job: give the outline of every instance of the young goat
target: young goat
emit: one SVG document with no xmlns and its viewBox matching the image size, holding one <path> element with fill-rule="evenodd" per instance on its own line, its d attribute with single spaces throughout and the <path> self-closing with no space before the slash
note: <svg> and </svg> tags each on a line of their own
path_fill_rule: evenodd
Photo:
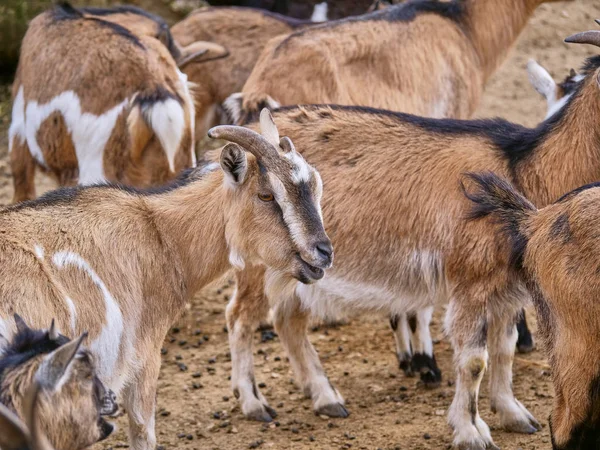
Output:
<svg viewBox="0 0 600 450">
<path fill-rule="evenodd" d="M 272 38 L 281 34 L 285 34 L 312 23 L 296 20 L 259 9 L 235 7 L 213 7 L 198 9 L 172 27 L 172 33 L 175 40 L 182 45 L 193 45 L 198 41 L 207 41 L 216 42 L 228 49 L 228 58 L 218 59 L 201 64 L 190 64 L 182 69 L 195 86 L 192 91 L 195 101 L 195 129 L 197 140 L 202 139 L 210 127 L 223 122 L 221 108 L 221 103 L 230 95 L 241 90 L 266 43 Z"/>
<path fill-rule="evenodd" d="M 6 299 L 0 305 L 0 319 L 16 311 L 37 327 L 48 317 L 56 317 L 58 325 L 71 336 L 89 330 L 89 348 L 97 361 L 98 378 L 122 398 L 130 420 L 131 447 L 136 450 L 155 450 L 154 420 L 156 387 L 160 365 L 160 350 L 167 331 L 183 310 L 185 304 L 202 287 L 226 273 L 232 265 L 239 268 L 261 263 L 280 274 L 308 283 L 320 279 L 332 264 L 333 250 L 323 227 L 320 205 L 322 186 L 320 176 L 296 151 L 287 137 L 281 139 L 269 113 L 266 109 L 261 117 L 262 135 L 248 129 L 230 126 L 218 127 L 210 131 L 210 137 L 233 141 L 221 151 L 220 164 L 187 171 L 176 183 L 157 190 L 143 191 L 117 186 L 72 187 L 49 193 L 37 200 L 14 205 L 0 212 L 0 297 Z M 244 149 L 253 154 L 249 158 Z"/>
<path fill-rule="evenodd" d="M 88 351 L 82 349 L 81 345 L 85 335 L 73 341 L 59 334 L 53 322 L 48 331 L 33 330 L 26 326 L 21 318 L 15 314 L 16 331 L 8 343 L 2 346 L 0 364 L 0 402 L 24 418 L 28 417 L 28 393 L 33 389 L 39 390 L 36 403 L 39 414 L 35 424 L 53 447 L 63 450 L 80 450 L 108 437 L 113 430 L 113 426 L 104 420 L 102 416 L 114 414 L 117 409 L 113 392 L 107 391 L 96 376 L 93 361 Z M 0 446 L 4 447 L 0 437 Z"/>
<path fill-rule="evenodd" d="M 583 80 L 583 76 L 578 74 L 574 69 L 571 69 L 570 74 L 565 78 L 563 82 L 557 84 L 545 68 L 531 58 L 527 65 L 528 78 L 534 89 L 546 99 L 547 103 L 547 113 L 545 117 L 547 119 L 561 109 L 568 101 L 575 91 L 579 82 Z"/>
<path fill-rule="evenodd" d="M 13 88 L 13 104 L 12 121 L 9 132 L 9 150 L 15 190 L 13 202 L 35 198 L 34 174 L 37 167 L 41 167 L 57 178 L 60 185 L 91 184 L 109 180 L 143 187 L 166 182 L 182 169 L 194 165 L 194 107 L 186 77 L 178 70 L 174 57 L 181 64 L 207 57 L 217 45 L 197 43 L 183 49 L 175 45 L 164 22 L 133 8 L 101 9 L 75 9 L 67 5 L 61 5 L 35 18 L 31 23 L 22 44 L 20 60 Z"/>
<path fill-rule="evenodd" d="M 250 267 L 239 273 L 240 285 L 227 310 L 227 316 L 232 357 L 232 383 L 245 415 L 269 421 L 268 403 L 254 387 L 254 377 L 250 336 L 271 302 L 275 307 L 275 327 L 288 354 L 299 384 L 312 399 L 315 411 L 333 416 L 346 416 L 342 397 L 329 382 L 305 331 L 311 314 L 322 316 L 341 310 L 375 310 L 398 314 L 409 313 L 431 306 L 437 300 L 450 300 L 445 326 L 455 350 L 456 394 L 448 413 L 458 448 L 476 450 L 495 448 L 488 426 L 478 413 L 478 390 L 489 358 L 491 362 L 490 395 L 492 409 L 499 414 L 499 425 L 514 432 L 534 433 L 540 426 L 522 404 L 515 399 L 512 389 L 512 362 L 517 336 L 515 324 L 529 295 L 508 263 L 508 253 L 496 243 L 490 223 L 463 221 L 467 201 L 459 189 L 459 179 L 464 172 L 492 170 L 511 178 L 535 204 L 546 205 L 575 187 L 600 177 L 600 144 L 596 123 L 600 118 L 599 87 L 600 56 L 589 59 L 581 73 L 585 76 L 564 108 L 532 130 L 499 119 L 467 121 L 424 118 L 368 108 L 319 105 L 283 108 L 274 114 L 280 130 L 302 147 L 307 158 L 317 166 L 327 186 L 323 202 L 323 213 L 336 250 L 336 264 L 325 279 L 311 287 L 287 282 L 270 271 Z M 568 42 L 588 42 L 583 34 L 570 38 Z"/>
<path fill-rule="evenodd" d="M 509 183 L 492 174 L 473 174 L 468 177 L 475 186 L 468 189 L 466 195 L 474 204 L 471 215 L 475 218 L 490 216 L 500 225 L 506 237 L 505 247 L 510 248 L 510 263 L 515 271 L 523 275 L 536 308 L 542 341 L 550 362 L 555 395 L 551 424 L 552 445 L 554 450 L 584 450 L 600 448 L 600 375 L 598 358 L 594 356 L 600 327 L 600 311 L 597 300 L 600 284 L 598 280 L 598 255 L 600 251 L 596 222 L 600 217 L 600 183 L 595 183 L 581 187 L 565 195 L 555 203 L 538 210 Z"/>
<path fill-rule="evenodd" d="M 383 108 L 431 117 L 469 118 L 478 104 L 486 81 L 503 60 L 535 9 L 543 0 L 499 0 L 495 1 L 457 0 L 442 2 L 435 0 L 413 0 L 364 15 L 318 25 L 273 39 L 266 46 L 241 92 L 228 103 L 232 112 L 239 110 L 236 123 L 243 124 L 271 99 L 282 105 L 331 103 Z"/>
</svg>

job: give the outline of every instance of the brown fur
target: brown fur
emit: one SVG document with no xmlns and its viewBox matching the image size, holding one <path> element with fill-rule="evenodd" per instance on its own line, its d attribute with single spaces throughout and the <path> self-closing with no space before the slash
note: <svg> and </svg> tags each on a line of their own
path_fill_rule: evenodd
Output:
<svg viewBox="0 0 600 450">
<path fill-rule="evenodd" d="M 172 27 L 172 33 L 177 42 L 182 45 L 189 45 L 197 41 L 210 41 L 218 43 L 228 49 L 229 57 L 200 64 L 190 64 L 183 69 L 190 81 L 197 85 L 193 92 L 196 106 L 196 136 L 199 141 L 205 137 L 207 129 L 221 122 L 218 109 L 223 101 L 230 95 L 241 90 L 264 47 L 270 39 L 281 34 L 286 34 L 300 27 L 312 24 L 312 22 L 304 22 L 252 8 L 219 7 L 210 7 L 197 10 Z"/>
<path fill-rule="evenodd" d="M 498 0 L 493 2 L 474 0 L 454 0 L 465 8 L 465 13 L 458 22 L 430 13 L 421 13 L 412 21 L 399 21 L 376 20 L 393 10 L 410 7 L 411 1 L 366 15 L 359 20 L 344 20 L 314 27 L 270 40 L 243 88 L 243 106 L 239 122 L 243 123 L 256 112 L 269 96 L 282 105 L 331 103 L 336 104 L 369 106 L 433 117 L 469 118 L 478 104 L 486 81 L 502 61 L 535 9 L 544 0 Z"/>
<path fill-rule="evenodd" d="M 468 205 L 458 188 L 461 175 L 466 172 L 490 170 L 511 178 L 536 205 L 545 205 L 579 185 L 596 180 L 600 173 L 600 149 L 596 123 L 600 115 L 598 69 L 594 67 L 563 112 L 528 156 L 512 164 L 499 147 L 483 133 L 435 131 L 436 127 L 450 129 L 459 125 L 451 121 L 429 121 L 429 128 L 420 125 L 425 119 L 375 110 L 321 106 L 284 108 L 273 115 L 281 132 L 292 137 L 305 156 L 318 167 L 326 187 L 323 203 L 324 218 L 336 249 L 336 265 L 312 293 L 320 293 L 319 285 L 329 280 L 372 286 L 400 299 L 406 298 L 406 292 L 450 299 L 448 330 L 457 353 L 458 378 L 468 389 L 475 405 L 478 388 L 486 364 L 485 347 L 487 340 L 492 367 L 491 382 L 494 389 L 499 386 L 513 398 L 510 386 L 513 345 L 506 347 L 506 339 L 516 339 L 512 332 L 506 337 L 526 298 L 516 273 L 509 264 L 509 254 L 495 238 L 494 225 L 485 221 L 467 222 L 463 220 Z M 301 385 L 310 389 L 313 380 L 303 374 L 315 367 L 323 371 L 303 331 L 285 341 L 295 322 L 305 322 L 300 316 L 282 313 L 275 322 L 286 347 L 299 349 L 290 359 Z M 246 323 L 255 323 L 260 320 L 263 285 L 260 274 L 241 271 L 239 275 L 241 285 L 255 287 L 243 299 L 233 298 L 227 322 L 242 334 Z M 519 419 L 508 414 L 493 389 L 492 407 L 499 411 L 501 425 L 510 430 L 531 432 L 537 425 L 533 418 Z M 424 252 L 435 253 L 437 264 L 428 262 L 424 270 L 412 258 Z M 284 311 L 295 306 L 294 295 L 270 299 Z M 321 302 L 307 294 L 301 298 L 305 306 Z M 313 404 L 318 410 L 321 391 L 313 394 Z M 243 413 L 256 414 L 255 410 L 246 408 L 242 397 Z M 467 399 L 458 398 L 457 405 L 467 404 Z M 499 127 L 499 123 L 491 122 L 484 127 Z M 233 377 L 234 385 L 244 382 Z M 234 373 L 239 362 L 233 359 Z M 473 376 L 473 367 L 480 367 Z"/>
</svg>

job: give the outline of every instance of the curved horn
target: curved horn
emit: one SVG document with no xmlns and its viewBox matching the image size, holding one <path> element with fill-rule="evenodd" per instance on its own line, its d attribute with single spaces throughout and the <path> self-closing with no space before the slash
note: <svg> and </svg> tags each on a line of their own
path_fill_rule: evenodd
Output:
<svg viewBox="0 0 600 450">
<path fill-rule="evenodd" d="M 52 319 L 51 325 L 48 332 L 49 334 L 49 339 L 53 341 L 54 341 L 58 340 L 59 336 L 59 332 L 56 326 L 55 321 L 56 320 Z"/>
<path fill-rule="evenodd" d="M 587 44 L 594 45 L 600 47 L 600 31 L 593 30 L 591 31 L 587 31 L 575 34 L 566 38 L 565 41 L 567 43 L 572 43 Z"/>
<path fill-rule="evenodd" d="M 228 125 L 222 125 L 211 128 L 208 132 L 208 137 L 215 139 L 224 139 L 239 145 L 254 155 L 259 159 L 266 159 L 278 157 L 278 152 L 262 135 L 250 129 L 238 126 Z"/>
</svg>

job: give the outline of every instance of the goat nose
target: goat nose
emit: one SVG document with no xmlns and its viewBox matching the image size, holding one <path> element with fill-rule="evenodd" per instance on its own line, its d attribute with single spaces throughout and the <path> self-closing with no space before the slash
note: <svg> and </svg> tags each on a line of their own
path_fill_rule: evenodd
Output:
<svg viewBox="0 0 600 450">
<path fill-rule="evenodd" d="M 322 241 L 317 243 L 316 246 L 317 251 L 319 255 L 319 256 L 329 261 L 332 257 L 333 253 L 333 248 L 331 243 L 328 239 L 327 241 Z"/>
</svg>

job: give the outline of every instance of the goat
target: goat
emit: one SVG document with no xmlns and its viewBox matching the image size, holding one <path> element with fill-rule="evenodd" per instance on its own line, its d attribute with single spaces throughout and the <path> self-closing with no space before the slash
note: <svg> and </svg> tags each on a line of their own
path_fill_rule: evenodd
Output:
<svg viewBox="0 0 600 450">
<path fill-rule="evenodd" d="M 85 333 L 78 339 L 71 341 L 59 333 L 53 321 L 48 331 L 34 330 L 28 327 L 20 316 L 15 315 L 16 332 L 1 350 L 0 369 L 0 401 L 4 405 L 24 418 L 28 418 L 27 405 L 27 393 L 37 384 L 40 390 L 37 402 L 39 414 L 36 424 L 51 446 L 63 450 L 79 450 L 84 449 L 99 441 L 106 439 L 115 428 L 102 417 L 115 414 L 117 407 L 114 394 L 106 388 L 96 376 L 93 359 L 88 351 L 81 348 Z"/>
<path fill-rule="evenodd" d="M 286 281 L 267 270 L 249 267 L 238 273 L 239 288 L 226 309 L 232 358 L 232 385 L 246 417 L 271 420 L 270 408 L 262 395 L 252 389 L 254 378 L 250 335 L 270 304 L 275 306 L 274 325 L 287 352 L 297 380 L 312 399 L 314 411 L 332 416 L 347 416 L 342 397 L 329 382 L 305 331 L 310 315 L 326 316 L 340 310 L 374 310 L 399 314 L 414 312 L 433 305 L 436 300 L 450 300 L 445 326 L 455 350 L 456 394 L 449 411 L 449 421 L 454 429 L 454 443 L 461 449 L 495 448 L 488 426 L 478 414 L 478 391 L 489 356 L 491 361 L 490 393 L 492 410 L 498 413 L 500 425 L 510 431 L 531 433 L 540 428 L 536 420 L 514 396 L 511 385 L 513 356 L 517 337 L 515 324 L 529 295 L 509 265 L 507 253 L 495 241 L 489 224 L 462 221 L 467 203 L 457 183 L 464 172 L 492 170 L 512 179 L 536 205 L 545 205 L 577 186 L 597 179 L 600 172 L 600 141 L 595 124 L 600 114 L 597 77 L 600 73 L 600 57 L 589 58 L 581 72 L 585 77 L 562 110 L 531 130 L 500 119 L 464 121 L 449 119 L 433 119 L 369 108 L 332 105 L 314 105 L 282 108 L 274 114 L 279 130 L 291 137 L 321 174 L 327 187 L 323 200 L 323 215 L 336 250 L 336 265 L 321 282 L 309 287 Z M 586 42 L 580 34 L 567 39 L 568 42 Z"/>
<path fill-rule="evenodd" d="M 231 268 L 261 264 L 306 284 L 321 279 L 332 263 L 333 250 L 323 227 L 320 206 L 322 187 L 320 176 L 298 153 L 287 137 L 281 139 L 269 113 L 266 109 L 261 116 L 262 135 L 247 129 L 230 126 L 216 127 L 209 132 L 210 137 L 232 141 L 221 150 L 220 164 L 186 171 L 176 182 L 158 189 L 144 190 L 112 185 L 78 186 L 52 192 L 33 201 L 19 203 L 0 211 L 0 298 L 0 319 L 16 311 L 36 327 L 47 317 L 57 317 L 57 326 L 73 335 L 89 330 L 89 348 L 96 360 L 99 379 L 122 399 L 129 416 L 131 445 L 134 450 L 155 450 L 154 418 L 156 387 L 160 365 L 160 350 L 168 329 L 183 310 L 186 302 L 202 287 L 225 274 Z"/>
<path fill-rule="evenodd" d="M 583 79 L 583 76 L 578 74 L 573 68 L 563 82 L 557 84 L 547 70 L 533 59 L 530 59 L 527 64 L 527 69 L 529 81 L 536 91 L 546 99 L 547 103 L 547 108 L 546 119 L 561 109 L 575 91 L 579 82 Z"/>
<path fill-rule="evenodd" d="M 195 85 L 192 91 L 195 101 L 195 128 L 197 139 L 202 139 L 210 127 L 225 121 L 221 119 L 221 103 L 230 95 L 241 90 L 263 48 L 270 39 L 281 34 L 287 34 L 300 27 L 306 26 L 312 23 L 288 18 L 277 14 L 258 9 L 235 7 L 210 7 L 196 10 L 172 27 L 172 34 L 177 44 L 189 46 L 198 41 L 209 41 L 218 43 L 227 49 L 228 57 L 224 59 L 217 59 L 200 64 L 189 64 L 182 69 L 190 81 Z"/>
<path fill-rule="evenodd" d="M 93 8 L 77 10 L 65 4 L 41 14 L 32 21 L 23 40 L 20 59 L 13 88 L 12 122 L 9 131 L 9 151 L 15 191 L 13 202 L 35 198 L 34 174 L 37 166 L 42 168 L 57 178 L 60 185 L 92 184 L 108 180 L 143 187 L 166 182 L 182 169 L 194 165 L 194 108 L 186 77 L 178 70 L 174 57 L 182 65 L 212 56 L 217 45 L 197 43 L 182 49 L 175 44 L 166 25 L 134 8 L 119 8 L 111 10 Z"/>
<path fill-rule="evenodd" d="M 230 100 L 238 102 L 236 124 L 242 124 L 257 113 L 270 97 L 281 105 L 329 103 L 375 107 L 439 118 L 469 118 L 479 102 L 486 81 L 503 60 L 535 9 L 543 0 L 501 0 L 493 2 L 483 2 L 476 0 L 455 0 L 447 3 L 434 0 L 413 0 L 364 15 L 325 23 L 272 39 L 264 49 L 241 93 Z M 378 61 L 377 69 L 373 68 L 373 61 Z"/>
<path fill-rule="evenodd" d="M 550 362 L 555 395 L 550 424 L 553 450 L 580 450 L 598 448 L 600 444 L 600 384 L 600 375 L 595 351 L 600 323 L 597 302 L 598 287 L 597 256 L 599 251 L 596 226 L 600 202 L 600 184 L 596 182 L 576 189 L 566 194 L 557 201 L 539 210 L 508 182 L 490 173 L 468 175 L 473 187 L 464 192 L 473 203 L 471 219 L 490 216 L 500 226 L 505 236 L 503 245 L 509 249 L 511 265 L 524 279 L 536 309 L 543 345 Z"/>
</svg>

